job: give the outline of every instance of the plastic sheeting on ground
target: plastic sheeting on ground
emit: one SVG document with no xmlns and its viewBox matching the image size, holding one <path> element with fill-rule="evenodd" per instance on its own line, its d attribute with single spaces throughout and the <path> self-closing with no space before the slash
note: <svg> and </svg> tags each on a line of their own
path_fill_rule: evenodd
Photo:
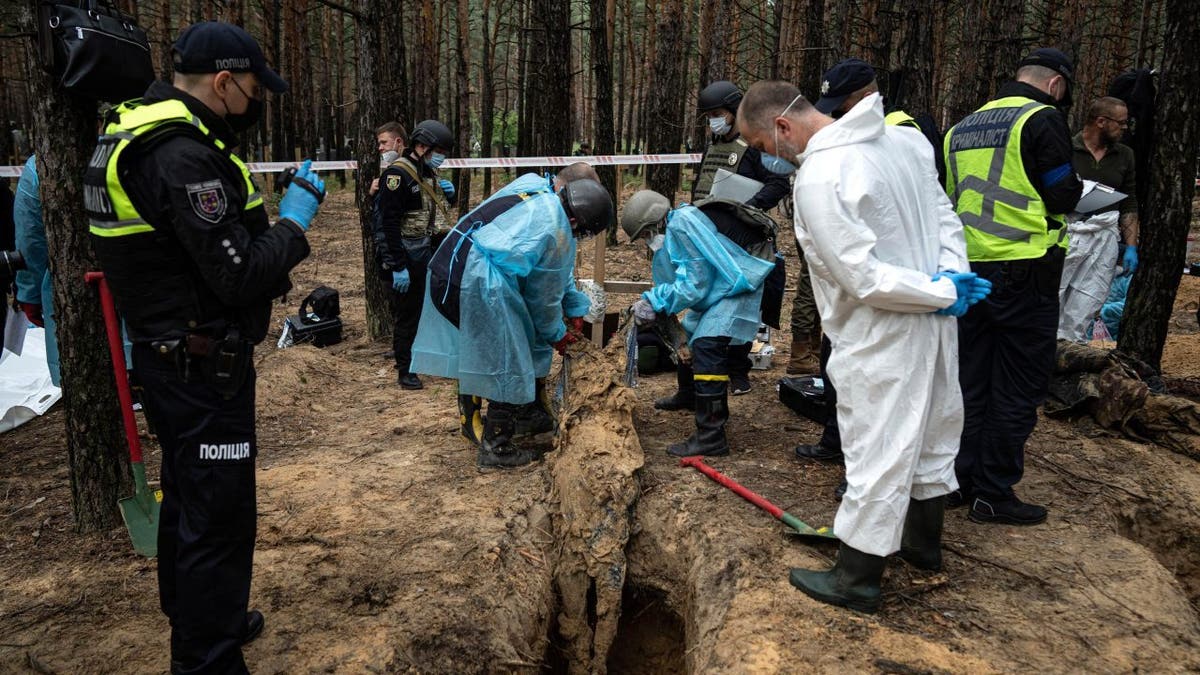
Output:
<svg viewBox="0 0 1200 675">
<path fill-rule="evenodd" d="M 31 326 L 26 334 L 23 348 L 20 357 L 7 352 L 0 368 L 0 433 L 8 431 L 44 413 L 61 398 L 61 390 L 52 384 L 47 364 L 45 340 L 45 330 Z"/>
</svg>

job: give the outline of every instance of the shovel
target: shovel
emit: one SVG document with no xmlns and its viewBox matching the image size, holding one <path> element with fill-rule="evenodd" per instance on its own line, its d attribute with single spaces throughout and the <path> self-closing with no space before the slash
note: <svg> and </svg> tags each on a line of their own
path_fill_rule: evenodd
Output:
<svg viewBox="0 0 1200 675">
<path fill-rule="evenodd" d="M 157 537 L 160 511 L 161 491 L 151 491 L 147 483 L 140 442 L 132 408 L 132 400 L 118 320 L 112 295 L 102 272 L 87 272 L 85 276 L 85 282 L 97 284 L 103 313 L 125 433 L 130 453 L 131 466 L 135 487 L 135 495 L 118 500 L 122 516 L 130 535 L 135 551 L 145 557 L 155 557 L 157 553 Z"/>
<path fill-rule="evenodd" d="M 739 484 L 715 469 L 705 464 L 701 456 L 693 456 L 680 459 L 680 466 L 686 467 L 691 466 L 721 485 L 731 490 L 748 501 L 769 513 L 778 520 L 782 521 L 789 528 L 784 532 L 794 535 L 836 541 L 837 538 L 829 527 L 814 528 L 776 506 L 763 497 Z"/>
</svg>

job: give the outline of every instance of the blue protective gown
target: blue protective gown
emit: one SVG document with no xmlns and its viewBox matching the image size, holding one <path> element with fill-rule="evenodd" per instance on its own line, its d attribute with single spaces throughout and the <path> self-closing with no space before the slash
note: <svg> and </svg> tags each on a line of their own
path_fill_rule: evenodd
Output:
<svg viewBox="0 0 1200 675">
<path fill-rule="evenodd" d="M 757 333 L 764 280 L 775 264 L 753 256 L 718 232 L 712 221 L 694 206 L 686 205 L 673 210 L 668 216 L 664 246 L 653 256 L 652 271 L 655 287 L 643 293 L 656 312 L 674 314 L 690 309 L 680 323 L 689 335 L 689 345 L 698 338 L 729 336 L 733 345 L 751 342 Z"/>
<path fill-rule="evenodd" d="M 44 322 L 47 361 L 52 382 L 56 386 L 60 386 L 60 365 L 52 300 L 52 288 L 48 262 L 48 251 L 42 211 L 35 157 L 31 156 L 26 162 L 14 196 L 14 216 L 17 249 L 25 258 L 27 269 L 16 274 L 17 300 L 24 303 L 41 305 Z"/>
<path fill-rule="evenodd" d="M 413 352 L 412 372 L 458 379 L 460 393 L 518 405 L 535 400 L 535 379 L 548 375 L 553 354 L 552 345 L 565 336 L 564 316 L 577 317 L 586 314 L 590 303 L 586 295 L 576 290 L 573 275 L 576 244 L 559 197 L 549 190 L 546 178 L 526 173 L 488 199 L 527 192 L 528 198 L 470 234 L 473 245 L 467 257 L 460 290 L 460 328 L 456 328 L 435 308 L 428 289 Z"/>
</svg>

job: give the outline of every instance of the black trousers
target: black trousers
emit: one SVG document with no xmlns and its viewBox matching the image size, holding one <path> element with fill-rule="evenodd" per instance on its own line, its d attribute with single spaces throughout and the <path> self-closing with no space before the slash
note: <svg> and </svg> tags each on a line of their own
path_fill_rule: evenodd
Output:
<svg viewBox="0 0 1200 675">
<path fill-rule="evenodd" d="M 390 301 L 393 324 L 393 349 L 396 367 L 401 374 L 409 373 L 412 357 L 412 347 L 418 328 L 423 305 L 426 281 L 426 267 L 422 265 L 410 264 L 409 268 L 411 283 L 408 292 L 402 293 L 392 290 L 390 296 Z M 386 283 L 390 289 L 392 284 L 391 273 L 387 272 Z"/>
<path fill-rule="evenodd" d="M 820 374 L 824 384 L 825 405 L 827 413 L 827 417 L 819 444 L 823 447 L 830 450 L 841 450 L 841 437 L 838 425 L 837 406 L 837 393 L 834 385 L 827 373 L 827 365 L 831 352 L 831 343 L 828 337 L 822 337 L 821 349 L 819 357 L 820 365 Z"/>
<path fill-rule="evenodd" d="M 255 374 L 251 365 L 241 389 L 227 400 L 206 384 L 195 366 L 186 382 L 175 365 L 160 358 L 149 345 L 136 345 L 133 350 L 133 368 L 143 387 L 145 411 L 158 436 L 162 451 L 162 501 L 158 539 L 158 577 L 161 607 L 171 625 L 171 659 L 185 673 L 248 673 L 240 648 L 245 635 L 256 528 L 255 461 Z"/>
<path fill-rule="evenodd" d="M 727 391 L 730 371 L 730 356 L 729 337 L 705 337 L 694 340 L 691 346 L 692 356 L 692 365 L 695 393 L 700 396 L 718 396 Z"/>
<path fill-rule="evenodd" d="M 1054 361 L 1059 308 L 1058 293 L 1064 255 L 1056 246 L 1044 258 L 1009 262 L 972 262 L 971 271 L 993 282 L 992 293 L 959 320 L 960 374 L 965 416 L 963 435 L 955 469 L 962 491 L 993 500 L 1005 501 L 1014 498 L 1013 488 L 1023 477 L 1024 446 L 1037 421 L 1037 408 L 1044 402 Z"/>
<path fill-rule="evenodd" d="M 749 355 L 752 347 L 752 343 L 748 342 L 740 345 L 732 345 L 728 347 L 728 373 L 735 381 L 739 379 L 744 381 L 748 380 L 752 365 Z"/>
</svg>

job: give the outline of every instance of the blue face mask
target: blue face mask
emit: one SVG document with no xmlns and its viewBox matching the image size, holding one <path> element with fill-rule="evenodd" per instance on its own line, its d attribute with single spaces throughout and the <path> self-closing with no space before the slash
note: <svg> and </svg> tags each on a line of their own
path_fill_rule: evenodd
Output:
<svg viewBox="0 0 1200 675">
<path fill-rule="evenodd" d="M 729 133 L 733 128 L 723 116 L 719 117 L 709 118 L 709 123 L 710 129 L 715 136 L 722 137 Z"/>
<path fill-rule="evenodd" d="M 793 173 L 797 171 L 797 167 L 792 163 L 786 160 L 762 151 L 761 156 L 761 164 L 769 171 L 776 174 L 785 175 Z"/>
<path fill-rule="evenodd" d="M 438 169 L 446 159 L 446 155 L 434 152 L 426 161 L 428 166 L 433 169 Z"/>
</svg>

